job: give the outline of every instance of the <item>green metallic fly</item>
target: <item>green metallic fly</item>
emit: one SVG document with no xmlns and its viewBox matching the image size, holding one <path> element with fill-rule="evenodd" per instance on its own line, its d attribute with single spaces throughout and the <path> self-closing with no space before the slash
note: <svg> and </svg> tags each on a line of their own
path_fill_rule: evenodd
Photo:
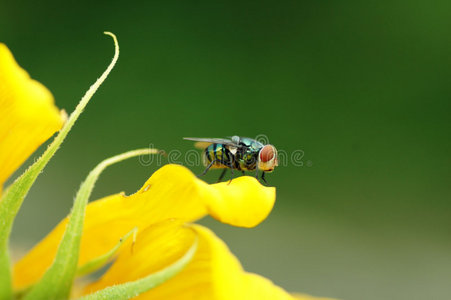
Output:
<svg viewBox="0 0 451 300">
<path fill-rule="evenodd" d="M 185 138 L 183 139 L 197 142 L 194 146 L 203 150 L 203 158 L 206 168 L 203 173 L 198 176 L 202 176 L 206 174 L 210 168 L 225 168 L 218 179 L 218 183 L 224 176 L 228 168 L 233 174 L 233 170 L 243 171 L 243 176 L 245 171 L 256 171 L 256 177 L 258 181 L 258 171 L 262 171 L 261 179 L 266 183 L 265 176 L 265 172 L 272 172 L 278 164 L 277 149 L 272 145 L 265 145 L 256 140 L 245 137 L 233 136 L 229 139 L 213 138 Z"/>
</svg>

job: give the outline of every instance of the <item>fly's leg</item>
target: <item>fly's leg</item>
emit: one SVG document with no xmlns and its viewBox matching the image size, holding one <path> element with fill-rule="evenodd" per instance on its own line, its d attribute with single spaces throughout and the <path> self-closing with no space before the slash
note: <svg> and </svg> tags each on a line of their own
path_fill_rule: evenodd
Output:
<svg viewBox="0 0 451 300">
<path fill-rule="evenodd" d="M 232 162 L 229 166 L 231 171 L 231 178 L 228 183 L 228 185 L 231 183 L 234 177 L 234 171 L 233 164 Z"/>
<path fill-rule="evenodd" d="M 255 176 L 257 180 L 261 183 L 262 183 L 259 178 L 258 173 L 258 168 L 256 168 L 256 176 Z M 263 172 L 261 178 L 264 183 L 267 183 L 264 177 L 265 173 L 266 172 Z"/>
<path fill-rule="evenodd" d="M 267 184 L 267 182 L 265 178 L 265 172 L 262 172 L 262 174 L 261 178 L 264 183 Z"/>
<path fill-rule="evenodd" d="M 213 165 L 216 161 L 216 158 L 214 161 L 213 159 L 210 163 L 202 173 L 197 176 L 198 177 L 204 176 Z"/>
<path fill-rule="evenodd" d="M 218 182 L 220 182 L 223 178 L 226 173 L 227 169 L 226 167 L 222 172 L 220 176 L 217 181 Z"/>
</svg>

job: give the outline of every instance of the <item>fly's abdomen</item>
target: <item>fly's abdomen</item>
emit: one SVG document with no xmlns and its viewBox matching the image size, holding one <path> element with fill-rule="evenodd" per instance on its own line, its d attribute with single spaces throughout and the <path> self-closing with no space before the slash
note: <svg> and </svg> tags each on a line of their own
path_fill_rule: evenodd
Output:
<svg viewBox="0 0 451 300">
<path fill-rule="evenodd" d="M 233 162 L 233 158 L 232 155 L 225 145 L 221 144 L 211 144 L 206 148 L 204 153 L 205 157 L 205 164 L 208 165 L 213 161 L 214 161 L 214 163 L 211 167 L 220 168 L 230 168 Z"/>
</svg>

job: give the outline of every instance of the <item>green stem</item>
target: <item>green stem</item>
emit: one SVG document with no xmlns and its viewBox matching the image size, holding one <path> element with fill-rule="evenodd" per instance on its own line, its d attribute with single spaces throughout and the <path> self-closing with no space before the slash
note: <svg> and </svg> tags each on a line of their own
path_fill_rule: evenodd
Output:
<svg viewBox="0 0 451 300">
<path fill-rule="evenodd" d="M 99 79 L 90 87 L 58 134 L 40 158 L 23 173 L 20 177 L 15 180 L 13 184 L 6 189 L 0 201 L 0 296 L 0 300 L 12 299 L 12 285 L 9 250 L 9 239 L 13 223 L 26 195 L 38 176 L 58 149 L 91 98 L 99 87 L 105 80 L 117 61 L 119 53 L 119 48 L 116 37 L 112 33 L 104 32 L 113 38 L 115 46 L 115 54 L 112 61 Z"/>
</svg>

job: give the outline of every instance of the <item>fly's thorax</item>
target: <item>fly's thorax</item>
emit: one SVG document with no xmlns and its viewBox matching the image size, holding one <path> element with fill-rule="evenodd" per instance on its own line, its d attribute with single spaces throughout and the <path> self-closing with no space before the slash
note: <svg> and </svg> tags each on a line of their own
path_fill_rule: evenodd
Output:
<svg viewBox="0 0 451 300">
<path fill-rule="evenodd" d="M 272 145 L 266 145 L 259 151 L 258 158 L 258 166 L 259 170 L 266 172 L 272 172 L 277 165 L 278 167 L 278 161 L 277 152 L 276 148 Z"/>
<path fill-rule="evenodd" d="M 239 139 L 239 144 L 244 146 L 252 151 L 260 150 L 264 145 L 258 141 L 250 138 L 243 137 Z"/>
<path fill-rule="evenodd" d="M 250 149 L 245 150 L 247 151 L 238 151 L 235 158 L 237 161 L 239 165 L 241 170 L 250 171 L 252 171 L 256 169 L 258 158 L 258 151 L 254 151 Z"/>
</svg>

